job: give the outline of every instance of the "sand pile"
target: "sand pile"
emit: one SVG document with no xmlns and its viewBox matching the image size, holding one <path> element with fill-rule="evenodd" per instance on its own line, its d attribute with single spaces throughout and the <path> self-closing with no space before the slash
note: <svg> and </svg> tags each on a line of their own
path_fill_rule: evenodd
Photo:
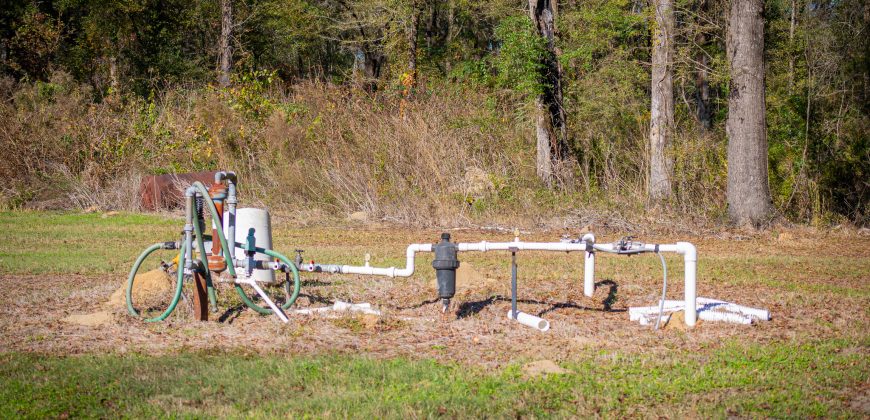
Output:
<svg viewBox="0 0 870 420">
<path fill-rule="evenodd" d="M 134 303 L 141 308 L 149 302 L 153 302 L 157 299 L 164 299 L 171 294 L 172 282 L 170 276 L 162 270 L 155 269 L 136 276 L 132 293 Z M 62 319 L 63 322 L 90 327 L 103 325 L 112 321 L 113 317 L 113 310 L 126 307 L 126 280 L 110 297 L 102 306 L 107 309 L 87 314 L 72 314 Z"/>
<path fill-rule="evenodd" d="M 88 326 L 99 326 L 107 323 L 112 320 L 112 314 L 108 311 L 98 311 L 98 312 L 87 314 L 72 314 L 62 319 L 62 321 L 73 324 Z"/>
<path fill-rule="evenodd" d="M 510 287 L 509 271 L 505 278 L 489 278 L 474 268 L 472 264 L 463 260 L 456 272 L 456 294 L 460 297 L 467 296 L 477 292 L 483 292 L 484 294 L 499 293 L 509 293 Z M 437 290 L 437 279 L 433 276 L 430 281 L 430 286 Z"/>
<path fill-rule="evenodd" d="M 160 269 L 156 269 L 137 275 L 134 280 L 132 295 L 134 303 L 138 306 L 141 306 L 142 302 L 168 296 L 171 292 L 172 286 L 172 280 L 166 272 Z M 126 307 L 126 282 L 110 296 L 105 306 L 113 308 Z"/>
</svg>

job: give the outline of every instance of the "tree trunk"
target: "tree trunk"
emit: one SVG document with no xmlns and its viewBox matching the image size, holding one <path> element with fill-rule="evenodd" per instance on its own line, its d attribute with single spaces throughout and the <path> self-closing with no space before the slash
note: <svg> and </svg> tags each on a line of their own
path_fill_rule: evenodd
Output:
<svg viewBox="0 0 870 420">
<path fill-rule="evenodd" d="M 553 155 L 551 134 L 548 113 L 541 97 L 535 99 L 536 113 L 536 174 L 548 187 L 552 187 L 553 177 Z"/>
<path fill-rule="evenodd" d="M 562 70 L 558 61 L 559 51 L 555 43 L 557 32 L 555 22 L 556 14 L 558 9 L 555 0 L 529 0 L 529 15 L 539 35 L 547 41 L 548 54 L 544 60 L 544 91 L 536 100 L 536 120 L 537 174 L 549 187 L 553 184 L 553 167 L 568 155 L 567 131 L 565 114 L 562 102 L 562 89 L 561 82 Z"/>
<path fill-rule="evenodd" d="M 703 49 L 708 43 L 708 37 L 703 31 L 699 31 L 695 39 L 697 46 L 702 49 L 696 55 L 697 68 L 695 76 L 695 93 L 696 115 L 701 132 L 708 132 L 712 127 L 712 120 L 713 114 L 711 105 L 709 81 L 709 56 Z M 707 0 L 701 0 L 698 5 L 697 11 L 698 15 L 703 14 L 707 11 Z M 701 24 L 700 18 L 697 24 Z"/>
<path fill-rule="evenodd" d="M 221 0 L 221 9 L 222 13 L 221 24 L 221 32 L 219 42 L 219 57 L 218 82 L 221 87 L 227 87 L 230 83 L 230 76 L 232 68 L 232 46 L 231 42 L 233 21 L 232 16 L 233 9 L 232 0 Z"/>
<path fill-rule="evenodd" d="M 412 96 L 417 83 L 417 37 L 421 11 L 414 5 L 407 35 L 407 39 L 409 52 L 407 75 L 404 84 L 406 89 L 405 94 L 406 98 Z"/>
<path fill-rule="evenodd" d="M 763 57 L 764 43 L 764 33 L 763 0 L 732 0 L 727 40 L 727 53 L 730 69 L 730 86 L 726 132 L 728 140 L 727 155 L 728 180 L 727 189 L 728 213 L 733 223 L 740 224 L 750 223 L 757 226 L 768 221 L 772 211 L 768 180 L 768 151 L 766 135 L 764 61 Z"/>
<path fill-rule="evenodd" d="M 109 67 L 109 82 L 111 94 L 117 94 L 119 89 L 119 84 L 117 64 L 117 60 L 115 54 L 109 56 L 107 60 Z"/>
<path fill-rule="evenodd" d="M 372 50 L 368 43 L 364 42 L 354 53 L 354 77 L 364 90 L 371 92 L 377 91 L 378 81 L 380 77 L 382 68 L 386 62 L 386 57 L 382 54 Z"/>
<path fill-rule="evenodd" d="M 697 60 L 700 64 L 696 74 L 696 116 L 702 132 L 708 132 L 712 127 L 712 123 L 713 115 L 710 94 L 708 71 L 709 63 L 709 59 L 706 53 L 699 53 Z"/>
<path fill-rule="evenodd" d="M 672 0 L 654 0 L 655 14 L 655 27 L 653 37 L 651 97 L 650 147 L 650 166 L 648 192 L 649 198 L 654 201 L 665 199 L 671 196 L 672 191 L 671 182 L 671 174 L 673 166 L 672 158 L 667 155 L 667 150 L 672 140 L 674 120 L 673 67 L 674 19 Z"/>
<path fill-rule="evenodd" d="M 792 95 L 794 84 L 794 69 L 795 61 L 793 49 L 793 44 L 796 19 L 796 0 L 791 0 L 791 8 L 789 32 L 789 64 L 788 85 L 789 95 Z"/>
</svg>

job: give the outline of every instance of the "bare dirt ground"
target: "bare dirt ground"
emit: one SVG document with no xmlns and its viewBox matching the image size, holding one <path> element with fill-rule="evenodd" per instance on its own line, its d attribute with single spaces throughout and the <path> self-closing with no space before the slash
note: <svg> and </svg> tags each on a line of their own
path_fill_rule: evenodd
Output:
<svg viewBox="0 0 870 420">
<path fill-rule="evenodd" d="M 0 297 L 0 347 L 8 351 L 46 352 L 55 354 L 140 352 L 150 354 L 183 350 L 297 354 L 351 353 L 383 357 L 424 357 L 492 368 L 511 362 L 544 359 L 560 361 L 591 349 L 604 358 L 612 354 L 663 354 L 675 349 L 704 358 L 704 352 L 729 342 L 758 343 L 838 338 L 864 339 L 870 319 L 867 296 L 870 289 L 870 237 L 857 235 L 832 235 L 812 238 L 798 231 L 754 237 L 726 234 L 705 238 L 689 238 L 699 249 L 698 294 L 770 310 L 774 320 L 751 326 L 703 322 L 690 331 L 676 324 L 659 332 L 629 321 L 627 307 L 653 304 L 661 290 L 661 271 L 655 256 L 624 257 L 604 255 L 598 258 L 598 286 L 592 299 L 582 296 L 582 261 L 577 255 L 520 255 L 520 310 L 548 318 L 553 328 L 543 333 L 505 319 L 509 306 L 509 253 L 493 253 L 459 258 L 473 269 L 461 278 L 451 311 L 441 314 L 428 259 L 418 261 L 417 276 L 408 279 L 306 274 L 297 308 L 327 306 L 336 300 L 368 302 L 385 313 L 380 317 L 346 314 L 292 315 L 289 325 L 238 307 L 226 308 L 234 291 L 226 285 L 219 285 L 220 312 L 209 322 L 191 321 L 191 311 L 182 303 L 168 321 L 148 324 L 127 315 L 123 306 L 105 307 L 105 302 L 125 281 L 124 275 L 0 275 L 5 291 Z M 306 243 L 304 232 L 284 233 L 307 248 L 306 255 L 341 253 L 326 246 L 344 243 L 356 253 L 359 244 L 435 240 L 437 231 L 412 233 L 399 229 L 378 229 L 323 236 Z M 61 321 L 71 315 L 92 313 L 109 310 L 108 322 L 97 325 L 80 325 Z M 682 297 L 682 264 L 679 258 L 671 258 L 669 298 Z M 506 239 L 485 231 L 462 231 L 460 240 Z M 541 232 L 522 237 L 527 240 L 554 240 L 560 232 Z M 401 257 L 401 248 L 390 247 L 377 253 Z M 867 347 L 858 347 L 854 351 L 870 355 Z M 663 243 L 681 238 L 653 238 Z"/>
</svg>

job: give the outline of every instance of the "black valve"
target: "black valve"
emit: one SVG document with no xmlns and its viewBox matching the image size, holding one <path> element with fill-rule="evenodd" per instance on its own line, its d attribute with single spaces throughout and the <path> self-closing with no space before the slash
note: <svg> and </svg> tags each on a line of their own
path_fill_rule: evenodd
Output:
<svg viewBox="0 0 870 420">
<path fill-rule="evenodd" d="M 446 311 L 449 306 L 451 298 L 455 295 L 456 285 L 456 271 L 460 264 L 457 256 L 458 250 L 456 243 L 450 242 L 450 234 L 445 232 L 441 236 L 441 241 L 433 246 L 433 250 L 435 255 L 432 265 L 436 271 L 436 275 L 439 297 L 442 301 L 443 309 L 441 310 Z"/>
<path fill-rule="evenodd" d="M 295 257 L 294 262 L 297 267 L 301 267 L 303 262 L 303 258 L 302 253 L 303 255 L 304 250 L 300 249 L 296 249 L 295 252 L 296 253 Z"/>
</svg>

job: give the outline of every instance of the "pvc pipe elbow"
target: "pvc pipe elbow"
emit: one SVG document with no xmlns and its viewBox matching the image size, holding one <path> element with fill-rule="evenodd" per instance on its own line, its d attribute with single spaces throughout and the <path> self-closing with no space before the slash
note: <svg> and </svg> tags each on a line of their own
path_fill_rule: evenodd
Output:
<svg viewBox="0 0 870 420">
<path fill-rule="evenodd" d="M 677 252 L 684 255 L 685 261 L 697 261 L 697 252 L 696 247 L 692 244 L 688 242 L 677 242 Z"/>
<path fill-rule="evenodd" d="M 584 242 L 594 244 L 595 242 L 595 238 L 594 234 L 590 233 L 587 233 L 582 236 L 581 241 Z"/>
</svg>

